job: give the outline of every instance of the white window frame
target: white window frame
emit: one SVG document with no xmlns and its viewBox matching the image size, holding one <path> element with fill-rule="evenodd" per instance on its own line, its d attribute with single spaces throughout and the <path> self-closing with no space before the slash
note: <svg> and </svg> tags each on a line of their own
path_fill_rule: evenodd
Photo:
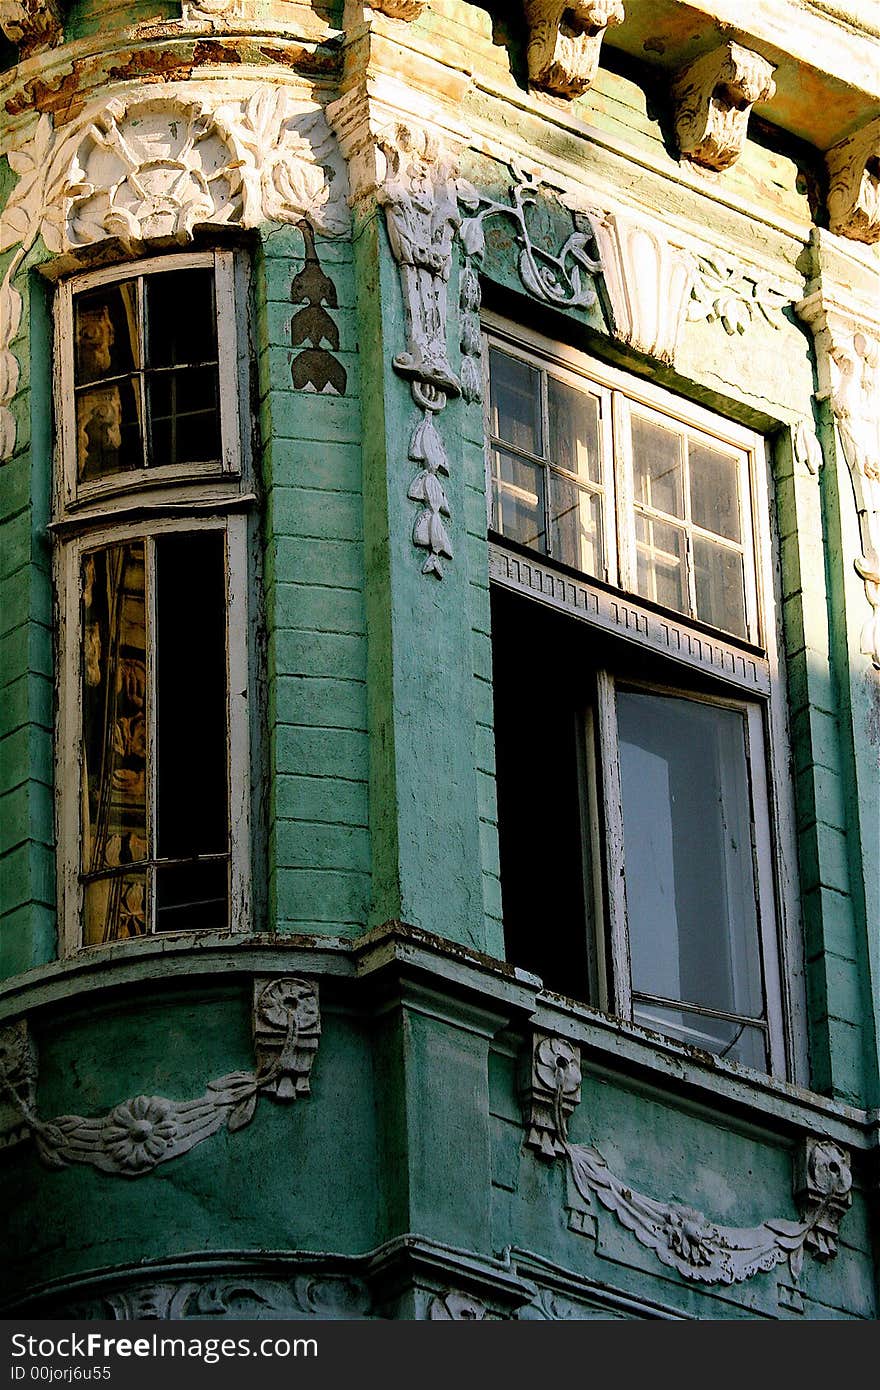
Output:
<svg viewBox="0 0 880 1390">
<path fill-rule="evenodd" d="M 490 313 L 483 313 L 484 381 L 489 381 L 488 351 L 492 344 L 542 370 L 611 396 L 612 448 L 604 425 L 599 428 L 606 452 L 603 468 L 607 506 L 604 510 L 606 573 L 576 577 L 551 557 L 490 535 L 490 577 L 497 586 L 519 593 L 642 649 L 648 658 L 673 659 L 681 675 L 671 682 L 668 672 L 644 680 L 646 690 L 735 707 L 745 714 L 748 731 L 748 758 L 769 1071 L 807 1085 L 809 1080 L 793 797 L 787 754 L 789 745 L 784 680 L 774 618 L 776 593 L 771 529 L 769 461 L 763 436 L 655 385 Z M 713 629 L 676 610 L 662 609 L 637 595 L 634 582 L 634 517 L 628 412 L 634 407 L 668 419 L 702 443 L 742 454 L 742 510 L 747 640 Z M 596 940 L 589 943 L 591 996 L 602 1011 L 633 1019 L 626 911 L 622 807 L 616 729 L 615 685 L 642 685 L 629 675 L 601 669 L 590 677 L 595 715 L 589 715 L 582 746 L 582 828 L 592 875 L 585 876 L 585 894 L 595 903 Z M 486 419 L 486 472 L 488 523 L 492 530 L 492 485 L 490 392 L 484 392 Z M 697 672 L 717 685 L 717 694 L 688 681 Z"/>
<path fill-rule="evenodd" d="M 211 529 L 225 536 L 226 651 L 229 838 L 229 915 L 224 935 L 251 931 L 252 857 L 249 558 L 251 545 L 248 511 L 256 499 L 247 489 L 251 471 L 240 401 L 247 401 L 248 375 L 246 340 L 236 315 L 236 304 L 246 304 L 246 271 L 240 259 L 227 251 L 176 252 L 77 275 L 57 287 L 55 305 L 55 396 L 56 430 L 55 515 L 50 527 L 55 543 L 54 568 L 58 641 L 58 694 L 55 753 L 57 856 L 60 952 L 66 956 L 85 950 L 129 948 L 152 937 L 186 936 L 195 930 L 148 932 L 145 937 L 93 946 L 83 946 L 82 821 L 81 786 L 83 713 L 82 704 L 81 563 L 85 552 L 128 541 Z M 219 359 L 222 460 L 220 467 L 197 464 L 139 470 L 77 488 L 75 417 L 73 382 L 73 294 L 140 275 L 187 269 L 196 266 L 214 266 Z M 148 652 L 148 681 L 155 692 L 154 653 Z M 151 702 L 150 747 L 155 747 L 155 698 Z M 155 772 L 147 796 L 155 802 Z M 147 593 L 148 613 L 156 599 Z M 155 916 L 150 902 L 148 921 Z"/>
<path fill-rule="evenodd" d="M 112 476 L 79 483 L 77 473 L 76 409 L 63 409 L 59 415 L 59 439 L 61 466 L 57 474 L 56 511 L 78 508 L 124 494 L 184 485 L 203 486 L 206 480 L 237 479 L 241 473 L 241 424 L 238 405 L 240 377 L 237 346 L 235 265 L 233 252 L 208 250 L 155 257 L 84 273 L 61 283 L 56 292 L 55 322 L 56 362 L 56 390 L 59 404 L 75 401 L 75 357 L 73 302 L 75 295 L 108 285 L 147 276 L 202 267 L 213 268 L 217 330 L 221 455 L 219 462 L 175 464 L 128 470 Z M 143 326 L 143 285 L 139 290 L 140 318 Z"/>
</svg>

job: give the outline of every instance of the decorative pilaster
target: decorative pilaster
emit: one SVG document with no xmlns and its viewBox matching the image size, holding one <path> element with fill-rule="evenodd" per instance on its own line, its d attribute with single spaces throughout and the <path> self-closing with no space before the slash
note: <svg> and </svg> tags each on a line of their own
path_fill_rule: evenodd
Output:
<svg viewBox="0 0 880 1390">
<path fill-rule="evenodd" d="M 56 45 L 63 40 L 63 25 L 61 9 L 58 0 L 0 0 L 0 28 L 10 42 L 18 45 L 20 56 L 24 58 Z"/>
<path fill-rule="evenodd" d="M 592 84 L 598 67 L 601 45 L 607 28 L 624 22 L 624 7 L 620 0 L 575 0 L 574 4 L 562 0 L 524 0 L 525 18 L 529 29 L 528 62 L 530 80 L 533 85 L 560 96 L 572 99 L 582 95 Z"/>
<path fill-rule="evenodd" d="M 828 207 L 830 231 L 850 239 L 872 244 L 880 240 L 880 117 L 855 133 L 832 147 L 825 156 L 829 177 Z"/>
<path fill-rule="evenodd" d="M 678 76 L 673 87 L 676 137 L 682 157 L 707 168 L 719 171 L 731 166 L 742 154 L 747 134 L 748 118 L 754 103 L 770 101 L 776 89 L 772 76 L 774 67 L 760 55 L 733 42 L 728 42 L 698 59 Z"/>
<path fill-rule="evenodd" d="M 850 307 L 835 302 L 820 290 L 797 304 L 798 315 L 812 327 L 816 341 L 818 384 L 817 399 L 829 401 L 839 441 L 852 484 L 858 518 L 861 553 L 853 557 L 853 565 L 864 582 L 866 596 L 871 612 L 861 631 L 861 649 L 880 669 L 880 320 L 867 322 Z"/>
</svg>

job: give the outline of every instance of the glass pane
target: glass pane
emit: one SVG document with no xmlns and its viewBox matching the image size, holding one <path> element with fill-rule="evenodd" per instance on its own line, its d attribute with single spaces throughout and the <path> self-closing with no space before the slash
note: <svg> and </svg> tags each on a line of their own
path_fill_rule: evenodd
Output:
<svg viewBox="0 0 880 1390">
<path fill-rule="evenodd" d="M 228 777 L 225 534 L 220 531 L 204 531 L 156 537 L 156 565 L 157 853 L 160 858 L 180 858 L 228 851 Z"/>
<path fill-rule="evenodd" d="M 158 866 L 157 873 L 156 931 L 201 930 L 225 930 L 228 926 L 228 865 L 226 860 L 214 861 L 196 861 L 192 863 Z"/>
<path fill-rule="evenodd" d="M 586 573 L 601 577 L 605 573 L 601 531 L 602 497 L 581 487 L 566 477 L 551 470 L 548 475 L 549 493 L 550 553 L 563 562 Z"/>
<path fill-rule="evenodd" d="M 214 301 L 214 276 L 211 268 L 198 268 L 152 275 L 145 278 L 146 346 L 148 367 L 164 367 L 217 361 L 217 331 Z"/>
<path fill-rule="evenodd" d="M 688 447 L 691 511 L 693 521 L 696 525 L 733 541 L 740 542 L 742 537 L 739 490 L 739 459 L 690 441 Z"/>
<path fill-rule="evenodd" d="M 601 482 L 599 448 L 599 403 L 597 398 L 550 377 L 548 381 L 548 398 L 550 458 L 553 463 L 595 483 Z"/>
<path fill-rule="evenodd" d="M 545 552 L 546 548 L 543 489 L 543 468 L 497 449 L 494 453 L 495 477 L 493 491 L 493 523 L 496 529 L 509 538 Z"/>
<path fill-rule="evenodd" d="M 626 894 L 633 990 L 738 1014 L 761 1017 L 763 1005 L 744 715 L 740 712 L 680 698 L 619 691 L 617 702 L 626 871 Z"/>
<path fill-rule="evenodd" d="M 694 556 L 697 614 L 702 621 L 743 637 L 747 635 L 746 626 L 743 560 L 741 554 L 699 537 L 694 537 Z"/>
<path fill-rule="evenodd" d="M 132 280 L 74 296 L 75 381 L 78 385 L 110 376 L 125 375 L 140 366 L 137 325 L 137 282 Z"/>
<path fill-rule="evenodd" d="M 542 455 L 540 416 L 540 374 L 531 366 L 496 349 L 492 349 L 490 355 L 490 387 L 491 427 L 494 434 L 508 443 L 533 454 Z"/>
<path fill-rule="evenodd" d="M 146 909 L 146 870 L 136 873 L 126 872 L 92 881 L 86 885 L 84 896 L 84 945 L 92 945 L 141 936 L 147 932 Z"/>
<path fill-rule="evenodd" d="M 82 863 L 85 874 L 142 860 L 148 855 L 146 782 L 148 710 L 146 661 L 144 541 L 136 541 L 88 552 L 81 562 L 82 604 L 83 790 Z"/>
<path fill-rule="evenodd" d="M 635 1001 L 633 1008 L 634 1022 L 713 1054 L 763 1071 L 767 1071 L 768 1063 L 765 1033 L 761 1028 L 745 1024 L 706 1017 L 692 1011 L 664 1007 L 654 1003 Z"/>
<path fill-rule="evenodd" d="M 111 385 L 92 387 L 78 394 L 76 400 L 77 456 L 77 474 L 80 482 L 99 479 L 119 472 L 142 468 L 144 463 L 137 379 L 125 378 Z"/>
<path fill-rule="evenodd" d="M 185 369 L 148 376 L 148 391 L 151 439 L 150 462 L 152 466 L 219 460 L 221 452 L 217 368 L 209 367 Z"/>
<path fill-rule="evenodd" d="M 637 587 L 640 594 L 663 606 L 682 612 L 689 611 L 685 562 L 686 554 L 685 533 L 676 527 L 637 513 L 635 520 L 637 560 Z"/>
<path fill-rule="evenodd" d="M 632 438 L 634 493 L 636 501 L 673 516 L 683 519 L 682 440 L 681 435 L 634 414 L 632 418 Z"/>
</svg>

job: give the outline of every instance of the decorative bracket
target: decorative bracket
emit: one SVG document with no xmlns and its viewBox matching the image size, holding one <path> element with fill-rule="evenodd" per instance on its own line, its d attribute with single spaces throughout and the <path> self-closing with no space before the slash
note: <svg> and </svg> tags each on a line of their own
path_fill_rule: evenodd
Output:
<svg viewBox="0 0 880 1390">
<path fill-rule="evenodd" d="M 795 1163 L 794 1190 L 804 1218 L 799 1222 L 774 1217 L 753 1228 L 737 1228 L 717 1224 L 697 1210 L 679 1203 L 658 1200 L 638 1192 L 611 1171 L 598 1149 L 569 1143 L 566 1120 L 580 1099 L 581 1065 L 579 1048 L 569 1040 L 536 1033 L 532 1040 L 529 1079 L 524 1091 L 527 1144 L 551 1162 L 558 1153 L 565 1156 L 576 1191 L 588 1207 L 594 1195 L 643 1246 L 654 1251 L 659 1261 L 693 1282 L 729 1285 L 743 1281 L 787 1261 L 793 1278 L 797 1280 L 807 1248 L 819 1259 L 828 1260 L 836 1254 L 839 1223 L 850 1203 L 851 1173 L 847 1152 L 830 1141 L 809 1137 Z"/>
<path fill-rule="evenodd" d="M 525 19 L 529 29 L 528 62 L 530 81 L 534 86 L 570 99 L 580 96 L 592 85 L 598 66 L 602 41 L 608 27 L 622 23 L 625 17 L 622 0 L 546 0 L 525 0 Z"/>
<path fill-rule="evenodd" d="M 612 330 L 615 335 L 638 350 L 666 362 L 672 362 L 695 279 L 695 259 L 683 249 L 671 244 L 663 227 L 651 219 L 619 211 L 595 212 L 591 215 L 605 288 L 613 321 Z"/>
<path fill-rule="evenodd" d="M 18 45 L 21 59 L 61 43 L 63 37 L 63 22 L 59 0 L 0 0 L 0 28 L 10 42 Z"/>
<path fill-rule="evenodd" d="M 580 1053 L 577 1046 L 564 1039 L 535 1033 L 532 1038 L 531 1054 L 524 1072 L 521 1090 L 527 1146 L 535 1150 L 538 1156 L 551 1161 L 565 1152 L 564 1129 L 559 1126 L 581 1101 Z"/>
<path fill-rule="evenodd" d="M 852 1203 L 852 1178 L 849 1154 L 833 1141 L 807 1137 L 796 1157 L 794 1190 L 804 1219 L 810 1226 L 805 1243 L 819 1261 L 827 1261 L 837 1254 L 840 1222 Z"/>
<path fill-rule="evenodd" d="M 426 10 L 429 0 L 368 0 L 370 8 L 391 18 L 409 21 L 417 19 Z"/>
<path fill-rule="evenodd" d="M 719 171 L 731 166 L 740 157 L 745 144 L 749 114 L 754 103 L 770 101 L 776 89 L 772 76 L 775 67 L 760 55 L 733 42 L 729 42 L 704 55 L 680 73 L 673 86 L 676 137 L 682 157 L 707 168 Z"/>
<path fill-rule="evenodd" d="M 849 239 L 872 244 L 880 240 L 880 117 L 855 133 L 834 146 L 825 154 L 829 177 L 828 209 L 830 230 Z"/>
<path fill-rule="evenodd" d="M 230 1073 L 208 1084 L 205 1094 L 190 1102 L 176 1102 L 160 1096 L 140 1095 L 117 1104 L 107 1115 L 89 1118 L 69 1114 L 46 1122 L 35 1111 L 36 1060 L 25 1019 L 0 1030 L 0 1093 L 19 1117 L 19 1127 L 33 1137 L 40 1159 L 49 1168 L 61 1168 L 74 1163 L 88 1164 L 108 1174 L 135 1178 L 184 1153 L 224 1127 L 233 1132 L 252 1121 L 260 1093 L 289 1101 L 309 1095 L 309 1077 L 320 1033 L 317 986 L 305 980 L 289 977 L 254 981 L 254 1022 L 255 1071 Z"/>
</svg>

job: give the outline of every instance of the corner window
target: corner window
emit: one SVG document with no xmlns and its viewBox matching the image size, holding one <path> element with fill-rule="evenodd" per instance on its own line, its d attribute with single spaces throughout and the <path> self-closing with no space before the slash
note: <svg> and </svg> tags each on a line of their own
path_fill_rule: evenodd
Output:
<svg viewBox="0 0 880 1390">
<path fill-rule="evenodd" d="M 235 315 L 222 312 L 234 302 L 234 263 L 226 254 L 209 252 L 154 260 L 76 277 L 59 288 L 56 305 L 59 460 L 54 524 L 61 646 L 58 743 L 59 852 L 66 947 L 91 946 L 171 931 L 246 929 L 249 875 L 249 745 L 247 699 L 247 523 L 240 436 Z"/>
<path fill-rule="evenodd" d="M 503 908 L 508 956 L 543 979 L 546 987 L 706 1052 L 783 1076 L 800 1065 L 794 1025 L 800 987 L 794 904 L 786 897 L 790 790 L 783 775 L 785 732 L 773 638 L 772 587 L 761 439 L 656 388 L 531 335 L 515 335 L 494 321 L 487 336 L 487 464 L 490 496 L 496 755 Z"/>
</svg>

